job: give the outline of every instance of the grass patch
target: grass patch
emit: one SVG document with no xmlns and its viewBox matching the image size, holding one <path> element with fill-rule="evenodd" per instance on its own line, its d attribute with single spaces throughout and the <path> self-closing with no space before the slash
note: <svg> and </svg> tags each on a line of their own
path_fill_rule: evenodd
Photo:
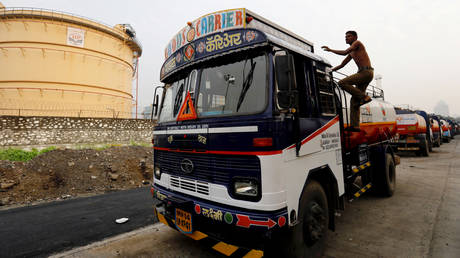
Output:
<svg viewBox="0 0 460 258">
<path fill-rule="evenodd" d="M 153 145 L 150 143 L 144 142 L 140 142 L 130 141 L 130 146 L 139 146 L 146 147 L 150 147 Z"/>
<path fill-rule="evenodd" d="M 19 149 L 9 148 L 4 150 L 0 150 L 0 160 L 18 161 L 22 161 L 25 162 L 30 160 L 39 155 L 53 150 L 57 148 L 53 146 L 50 146 L 50 147 L 43 149 L 39 151 L 38 150 L 34 148 L 30 151 L 27 151 Z"/>
</svg>

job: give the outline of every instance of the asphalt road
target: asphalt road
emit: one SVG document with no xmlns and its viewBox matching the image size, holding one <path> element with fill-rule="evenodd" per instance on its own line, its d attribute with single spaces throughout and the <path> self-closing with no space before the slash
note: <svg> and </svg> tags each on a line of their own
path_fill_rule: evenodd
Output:
<svg viewBox="0 0 460 258">
<path fill-rule="evenodd" d="M 148 187 L 130 190 L 120 191 L 92 197 L 73 199 L 33 206 L 0 211 L 0 257 L 44 257 L 56 252 L 62 251 L 87 244 L 152 224 L 157 221 L 154 215 L 152 198 Z M 126 217 L 130 220 L 124 224 L 116 224 L 114 219 Z"/>
<path fill-rule="evenodd" d="M 434 150 L 429 157 L 418 157 L 413 154 L 401 154 L 401 164 L 397 168 L 397 183 L 395 195 L 390 198 L 382 198 L 371 195 L 364 195 L 351 203 L 346 203 L 346 209 L 337 220 L 336 231 L 328 234 L 324 258 L 357 257 L 460 257 L 460 141 L 457 139 Z M 58 254 L 56 257 L 203 257 L 223 257 L 213 250 L 197 242 L 162 224 L 157 224 L 136 231 L 64 253 Z"/>
</svg>

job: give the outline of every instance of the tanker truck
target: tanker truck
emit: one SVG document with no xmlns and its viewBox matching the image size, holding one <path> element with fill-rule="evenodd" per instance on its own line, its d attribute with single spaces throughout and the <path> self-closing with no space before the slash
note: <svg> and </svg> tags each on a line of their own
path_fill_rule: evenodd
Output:
<svg viewBox="0 0 460 258">
<path fill-rule="evenodd" d="M 427 135 L 427 122 L 424 117 L 418 114 L 414 111 L 408 109 L 396 108 L 396 112 L 397 130 L 399 136 L 397 140 L 394 144 L 397 151 L 407 151 L 414 152 L 418 156 L 429 156 L 430 142 L 430 138 L 428 133 Z"/>
<path fill-rule="evenodd" d="M 450 142 L 452 137 L 451 136 L 451 126 L 443 117 L 441 120 L 441 125 L 443 133 L 442 134 L 442 138 L 443 142 L 448 143 Z"/>
<path fill-rule="evenodd" d="M 432 133 L 433 143 L 433 147 L 440 147 L 440 146 L 442 143 L 441 137 L 442 133 L 439 121 L 439 117 L 438 119 L 436 115 L 430 114 L 429 117 L 430 125 Z"/>
<path fill-rule="evenodd" d="M 336 85 L 331 70 L 331 63 L 315 53 L 313 43 L 246 9 L 231 9 L 208 14 L 190 22 L 174 36 L 165 49 L 165 60 L 160 72 L 160 79 L 165 85 L 156 89 L 152 111 L 158 118 L 153 131 L 154 175 L 151 192 L 156 201 L 155 213 L 160 222 L 228 256 L 260 257 L 265 254 L 283 257 L 317 257 L 324 250 L 327 232 L 335 229 L 335 216 L 345 208 L 345 202 L 350 202 L 369 191 L 384 197 L 393 196 L 396 184 L 396 165 L 400 162 L 389 142 L 396 132 L 396 115 L 393 106 L 384 100 L 383 90 L 372 88 L 370 93 L 374 100 L 361 107 L 361 132 L 353 133 L 344 131 L 349 122 L 349 96 Z"/>
<path fill-rule="evenodd" d="M 439 142 L 440 144 L 438 145 L 442 145 L 443 143 L 443 134 L 444 132 L 441 120 L 441 117 L 438 115 L 432 114 L 432 117 L 434 121 L 436 121 L 439 127 Z"/>
<path fill-rule="evenodd" d="M 431 122 L 430 117 L 425 111 L 421 110 L 416 110 L 415 113 L 421 116 L 422 116 L 425 121 L 426 125 L 426 129 L 425 134 L 426 132 L 426 138 L 428 142 L 428 148 L 429 152 L 431 152 L 433 151 L 434 139 L 433 135 L 432 126 Z"/>
<path fill-rule="evenodd" d="M 445 120 L 448 122 L 449 126 L 451 139 L 455 139 L 454 138 L 457 133 L 456 131 L 457 127 L 456 129 L 456 124 L 451 118 Z"/>
</svg>

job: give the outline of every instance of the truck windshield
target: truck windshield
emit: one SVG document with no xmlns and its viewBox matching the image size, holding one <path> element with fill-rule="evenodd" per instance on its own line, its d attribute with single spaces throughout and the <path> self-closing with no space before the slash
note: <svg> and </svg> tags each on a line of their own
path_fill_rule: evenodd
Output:
<svg viewBox="0 0 460 258">
<path fill-rule="evenodd" d="M 195 87 L 195 74 L 185 75 L 180 79 L 166 85 L 162 106 L 158 121 L 162 122 L 175 121 L 186 96 L 187 90 L 191 91 L 192 98 L 196 103 L 198 117 L 240 115 L 251 114 L 263 111 L 266 105 L 267 99 L 267 67 L 265 54 L 241 60 L 230 62 L 215 66 L 198 69 L 200 79 Z"/>
<path fill-rule="evenodd" d="M 222 65 L 202 69 L 201 75 L 198 88 L 197 109 L 199 117 L 229 115 L 240 115 L 261 112 L 266 105 L 267 93 L 266 59 L 265 55 L 262 55 Z"/>
<path fill-rule="evenodd" d="M 185 78 L 176 81 L 170 84 L 166 84 L 165 87 L 166 92 L 165 93 L 160 114 L 158 118 L 159 122 L 166 122 L 175 120 L 178 114 L 183 101 L 185 98 Z"/>
</svg>

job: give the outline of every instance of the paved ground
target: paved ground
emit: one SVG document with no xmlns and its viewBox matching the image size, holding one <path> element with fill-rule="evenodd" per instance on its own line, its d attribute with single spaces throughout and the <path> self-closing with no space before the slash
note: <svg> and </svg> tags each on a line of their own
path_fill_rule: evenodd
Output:
<svg viewBox="0 0 460 258">
<path fill-rule="evenodd" d="M 74 199 L 28 207 L 19 208 L 0 211 L 0 257 L 43 257 L 55 252 L 61 251 L 79 246 L 83 246 L 102 239 L 140 228 L 153 223 L 154 219 L 152 198 L 148 187 L 132 189 L 93 197 Z M 124 224 L 116 224 L 114 220 L 121 217 L 127 217 L 131 220 Z"/>
<path fill-rule="evenodd" d="M 354 203 L 347 205 L 346 209 L 339 221 L 336 232 L 330 235 L 326 256 L 331 257 L 454 257 L 460 257 L 460 145 L 457 139 L 448 144 L 444 144 L 439 148 L 435 148 L 429 157 L 418 157 L 408 154 L 402 155 L 401 165 L 397 167 L 397 190 L 394 196 L 390 198 L 377 198 L 370 196 L 366 196 Z"/>
<path fill-rule="evenodd" d="M 418 157 L 408 154 L 402 155 L 401 164 L 397 169 L 397 189 L 395 195 L 390 198 L 379 198 L 366 195 L 352 203 L 346 205 L 346 209 L 342 216 L 337 218 L 337 230 L 328 235 L 328 245 L 324 257 L 460 257 L 460 141 L 455 140 L 448 144 L 443 144 L 427 157 Z M 199 245 L 193 240 L 161 224 L 157 224 L 127 234 L 62 254 L 56 256 L 85 257 L 112 257 L 116 256 L 129 257 L 218 257 L 222 256 L 212 250 Z"/>
</svg>

